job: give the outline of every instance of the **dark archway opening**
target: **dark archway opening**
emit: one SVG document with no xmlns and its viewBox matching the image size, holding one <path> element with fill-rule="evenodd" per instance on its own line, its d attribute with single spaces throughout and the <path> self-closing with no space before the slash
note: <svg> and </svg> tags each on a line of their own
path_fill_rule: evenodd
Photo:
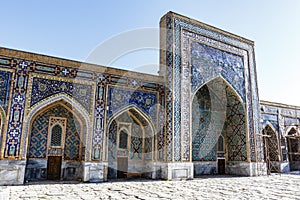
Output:
<svg viewBox="0 0 300 200">
<path fill-rule="evenodd" d="M 216 174 L 233 173 L 226 169 L 226 165 L 230 162 L 243 162 L 247 161 L 246 132 L 246 122 L 245 111 L 243 103 L 237 94 L 223 79 L 219 77 L 202 86 L 195 94 L 192 105 L 192 158 L 194 165 L 194 175 L 197 176 L 204 174 Z"/>
</svg>

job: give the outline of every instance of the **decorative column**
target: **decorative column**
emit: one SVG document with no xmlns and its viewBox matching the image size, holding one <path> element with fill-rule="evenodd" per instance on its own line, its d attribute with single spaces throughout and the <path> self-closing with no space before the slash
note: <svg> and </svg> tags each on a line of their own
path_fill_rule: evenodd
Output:
<svg viewBox="0 0 300 200">
<path fill-rule="evenodd" d="M 97 74 L 96 79 L 97 77 L 97 88 L 95 98 L 95 106 L 94 125 L 93 144 L 92 143 L 93 149 L 92 156 L 92 160 L 95 160 L 102 161 L 104 157 L 103 153 L 105 152 L 103 149 L 104 140 L 104 135 L 105 109 L 105 78 L 103 74 Z"/>
<path fill-rule="evenodd" d="M 20 146 L 22 138 L 22 128 L 24 116 L 24 112 L 26 103 L 26 95 L 28 80 L 29 72 L 34 70 L 34 64 L 27 61 L 19 60 L 11 60 L 11 67 L 15 69 L 13 80 L 13 89 L 10 109 L 9 114 L 8 130 L 7 131 L 5 149 L 4 153 L 4 157 L 9 158 L 20 158 Z"/>
</svg>

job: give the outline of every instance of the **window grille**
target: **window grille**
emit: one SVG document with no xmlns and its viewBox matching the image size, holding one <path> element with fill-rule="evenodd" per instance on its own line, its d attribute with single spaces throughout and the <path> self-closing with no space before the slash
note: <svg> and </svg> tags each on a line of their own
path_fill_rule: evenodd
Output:
<svg viewBox="0 0 300 200">
<path fill-rule="evenodd" d="M 51 135 L 51 141 L 50 146 L 61 146 L 62 144 L 62 129 L 60 125 L 56 125 L 52 128 Z"/>
</svg>

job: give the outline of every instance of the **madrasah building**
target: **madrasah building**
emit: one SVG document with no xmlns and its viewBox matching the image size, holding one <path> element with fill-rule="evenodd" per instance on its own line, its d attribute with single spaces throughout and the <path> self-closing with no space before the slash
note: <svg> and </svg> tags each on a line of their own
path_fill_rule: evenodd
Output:
<svg viewBox="0 0 300 200">
<path fill-rule="evenodd" d="M 259 100 L 254 49 L 254 42 L 244 38 L 169 11 L 160 21 L 160 67 L 158 76 L 90 64 L 4 48 L 0 48 L 0 184 L 5 185 L 22 184 L 29 181 L 58 180 L 74 180 L 86 182 L 99 182 L 108 180 L 140 177 L 154 179 L 190 179 L 206 174 L 223 174 L 249 176 L 265 175 L 273 172 L 284 173 L 300 169 L 300 107 L 268 102 Z"/>
</svg>

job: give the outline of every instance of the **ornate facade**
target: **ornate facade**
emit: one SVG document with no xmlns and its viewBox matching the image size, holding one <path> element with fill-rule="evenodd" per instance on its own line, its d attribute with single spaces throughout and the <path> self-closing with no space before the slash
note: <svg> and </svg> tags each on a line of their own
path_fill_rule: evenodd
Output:
<svg viewBox="0 0 300 200">
<path fill-rule="evenodd" d="M 160 21 L 160 67 L 159 76 L 150 75 L 116 69 L 9 49 L 0 48 L 0 180 L 0 184 L 21 184 L 25 181 L 31 181 L 52 179 L 57 180 L 80 180 L 88 182 L 96 182 L 110 179 L 140 176 L 155 179 L 188 179 L 204 174 L 231 174 L 252 176 L 265 174 L 270 171 L 287 171 L 299 169 L 299 109 L 265 102 L 259 102 L 254 53 L 254 42 L 177 14 L 169 12 Z"/>
</svg>

